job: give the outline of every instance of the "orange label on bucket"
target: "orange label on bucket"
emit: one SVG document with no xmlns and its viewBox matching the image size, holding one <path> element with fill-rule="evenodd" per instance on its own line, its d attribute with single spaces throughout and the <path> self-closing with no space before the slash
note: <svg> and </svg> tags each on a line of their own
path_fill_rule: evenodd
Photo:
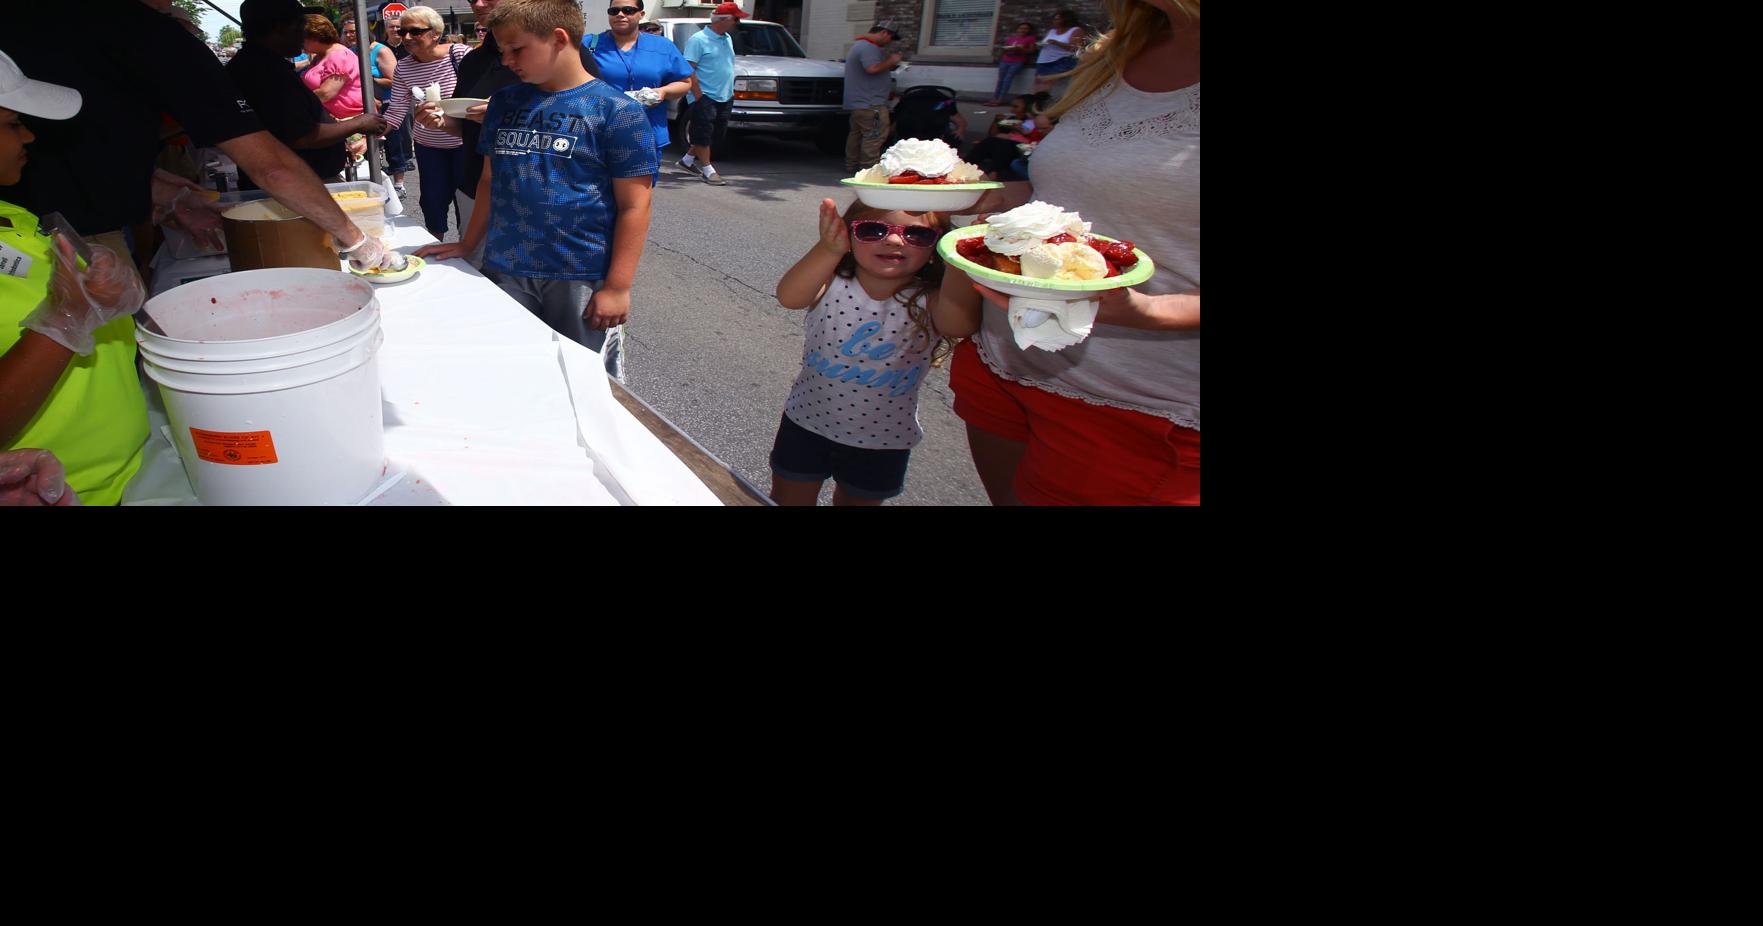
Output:
<svg viewBox="0 0 1763 926">
<path fill-rule="evenodd" d="M 190 428 L 199 459 L 212 463 L 228 465 L 250 465 L 273 464 L 278 462 L 270 432 L 213 432 Z"/>
</svg>

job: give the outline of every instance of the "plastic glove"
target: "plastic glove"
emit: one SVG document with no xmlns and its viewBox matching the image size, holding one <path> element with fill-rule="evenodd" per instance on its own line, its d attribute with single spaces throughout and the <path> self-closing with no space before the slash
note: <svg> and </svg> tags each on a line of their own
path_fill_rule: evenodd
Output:
<svg viewBox="0 0 1763 926">
<path fill-rule="evenodd" d="M 53 254 L 56 264 L 47 299 L 20 324 L 83 356 L 92 354 L 95 349 L 95 331 L 117 318 L 134 314 L 146 299 L 145 285 L 132 265 L 102 245 L 92 245 L 93 256 L 86 270 L 80 271 L 72 243 L 57 235 Z"/>
<path fill-rule="evenodd" d="M 151 179 L 151 196 L 154 206 L 153 221 L 157 223 L 163 221 L 173 210 L 174 204 L 188 193 L 202 194 L 205 190 L 199 184 L 162 169 L 155 169 Z"/>
<path fill-rule="evenodd" d="M 362 241 L 349 248 L 338 247 L 338 252 L 348 260 L 353 268 L 359 272 L 368 272 L 376 270 L 400 271 L 406 268 L 407 259 L 400 253 L 387 249 L 379 239 L 371 235 L 363 234 Z"/>
<path fill-rule="evenodd" d="M 220 214 L 213 203 L 201 196 L 183 190 L 174 202 L 172 213 L 164 224 L 183 229 L 200 246 L 209 251 L 218 252 L 225 250 L 224 228 Z"/>
<path fill-rule="evenodd" d="M 167 224 L 185 231 L 201 246 L 207 250 L 217 252 L 225 250 L 224 231 L 219 212 L 224 208 L 217 201 L 209 199 L 203 188 L 189 180 L 159 168 L 152 177 L 153 221 L 157 224 Z"/>
<path fill-rule="evenodd" d="M 53 506 L 78 506 L 80 502 L 76 493 L 65 485 L 65 476 L 62 464 L 49 450 L 25 449 L 0 453 L 0 506 L 40 507 Z"/>
<path fill-rule="evenodd" d="M 664 101 L 664 97 L 655 88 L 643 88 L 631 94 L 634 99 L 646 107 L 653 107 Z"/>
</svg>

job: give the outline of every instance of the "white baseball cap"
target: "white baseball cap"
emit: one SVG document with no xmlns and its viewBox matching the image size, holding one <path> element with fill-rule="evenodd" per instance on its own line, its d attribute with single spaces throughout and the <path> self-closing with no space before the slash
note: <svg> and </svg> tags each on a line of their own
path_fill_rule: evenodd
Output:
<svg viewBox="0 0 1763 926">
<path fill-rule="evenodd" d="M 0 51 L 0 106 L 21 113 L 51 119 L 67 119 L 78 113 L 83 103 L 79 92 L 71 88 L 27 78 L 8 55 Z"/>
</svg>

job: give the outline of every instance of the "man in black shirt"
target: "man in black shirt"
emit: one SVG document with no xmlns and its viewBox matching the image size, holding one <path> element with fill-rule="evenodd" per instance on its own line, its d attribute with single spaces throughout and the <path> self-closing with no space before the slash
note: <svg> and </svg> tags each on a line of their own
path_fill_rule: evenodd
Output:
<svg viewBox="0 0 1763 926">
<path fill-rule="evenodd" d="M 382 118 L 364 114 L 340 123 L 330 116 L 312 90 L 301 81 L 288 59 L 300 52 L 304 42 L 306 9 L 295 1 L 251 0 L 240 8 L 246 44 L 226 67 L 226 73 L 273 135 L 296 152 L 323 182 L 338 182 L 347 159 L 344 141 L 354 133 L 382 134 L 386 128 Z M 241 170 L 240 184 L 243 189 L 258 188 L 246 170 Z"/>
<path fill-rule="evenodd" d="M 350 260 L 376 267 L 389 258 L 382 244 L 365 236 L 344 214 L 302 160 L 265 131 L 249 104 L 240 98 L 215 55 L 174 20 L 135 0 L 88 0 L 81 13 L 104 27 L 83 32 L 79 50 L 44 38 L 65 32 L 65 9 L 42 3 L 8 4 L 6 28 L 0 30 L 0 47 L 34 78 L 80 90 L 84 103 L 80 113 L 67 121 L 24 119 L 37 138 L 20 184 L 9 190 L 17 203 L 36 212 L 60 211 L 87 238 L 136 226 L 152 217 L 152 179 L 157 152 L 161 113 L 170 113 L 200 145 L 218 147 L 286 205 L 311 219 L 347 248 Z"/>
</svg>

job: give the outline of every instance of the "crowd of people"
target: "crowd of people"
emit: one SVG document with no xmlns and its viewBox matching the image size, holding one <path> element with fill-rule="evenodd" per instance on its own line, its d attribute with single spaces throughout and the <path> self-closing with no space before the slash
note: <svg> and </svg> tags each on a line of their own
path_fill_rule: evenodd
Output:
<svg viewBox="0 0 1763 926">
<path fill-rule="evenodd" d="M 957 148 L 964 148 L 968 127 L 954 96 L 933 87 L 917 87 L 900 94 L 893 90 L 893 76 L 905 59 L 904 51 L 889 51 L 902 37 L 901 27 L 885 19 L 857 38 L 846 55 L 843 106 L 849 120 L 845 159 L 847 170 L 854 173 L 875 165 L 888 144 L 900 138 L 940 139 Z M 1071 10 L 1060 10 L 1044 34 L 1038 33 L 1033 23 L 1023 20 L 997 47 L 1000 62 L 996 86 L 987 106 L 1002 106 L 1024 68 L 1035 64 L 1034 92 L 1010 97 L 1011 114 L 1000 114 L 988 129 L 986 138 L 963 154 L 983 169 L 989 179 L 1019 181 L 1027 179 L 1026 162 L 1034 146 L 1058 121 L 1044 112 L 1057 100 L 1052 88 L 1071 77 L 1081 51 L 1089 44 L 1088 28 Z"/>
<path fill-rule="evenodd" d="M 322 183 L 337 178 L 352 135 L 386 136 L 392 160 L 400 130 L 412 135 L 425 226 L 440 239 L 454 209 L 461 239 L 416 250 L 431 260 L 465 259 L 552 328 L 600 353 L 611 376 L 622 372 L 618 333 L 628 317 L 667 135 L 664 103 L 679 98 L 688 105 L 688 152 L 678 166 L 716 185 L 713 151 L 726 124 L 734 71 L 729 36 L 744 12 L 725 2 L 682 51 L 646 33 L 643 0 L 612 0 L 608 30 L 591 37 L 571 0 L 473 0 L 484 39 L 477 49 L 446 41 L 439 13 L 420 5 L 377 27 L 366 65 L 350 40 L 355 28 L 308 14 L 297 0 L 244 0 L 245 48 L 224 68 L 169 15 L 168 0 L 96 0 L 125 27 L 100 66 L 77 68 L 8 34 L 0 42 L 0 328 L 0 504 L 114 504 L 140 464 L 146 426 L 130 320 L 146 293 L 136 269 L 154 222 L 212 235 L 214 216 L 189 182 L 154 169 L 162 117 L 236 161 L 245 177 L 321 225 L 356 269 L 392 267 L 399 259 L 344 218 Z M 1086 44 L 1082 26 L 1062 12 L 1047 40 L 1070 46 L 1064 98 L 1024 96 L 992 130 L 1001 145 L 1035 144 L 1032 179 L 1016 179 L 1007 163 L 992 172 L 1011 181 L 974 207 L 983 216 L 1039 199 L 1076 211 L 1156 257 L 1157 273 L 1143 287 L 1108 291 L 1091 337 L 1058 353 L 1018 349 L 1002 307 L 1009 301 L 936 257 L 949 216 L 819 202 L 817 243 L 778 282 L 779 304 L 806 312 L 804 358 L 774 439 L 772 497 L 780 504 L 814 504 L 826 478 L 835 480 L 835 505 L 876 505 L 903 492 L 911 450 L 919 441 L 917 394 L 930 366 L 952 356 L 952 382 L 975 466 L 994 504 L 1199 504 L 1199 0 L 1107 0 L 1114 28 Z M 884 21 L 871 29 L 853 66 L 884 81 L 900 57 L 883 52 L 900 33 Z M 852 127 L 850 158 L 865 160 L 887 134 L 885 106 Z M 421 96 L 435 82 L 444 96 L 487 100 L 454 117 Z M 1158 182 L 1119 186 L 1094 179 L 1150 171 Z M 361 113 L 364 69 L 384 113 Z"/>
</svg>

